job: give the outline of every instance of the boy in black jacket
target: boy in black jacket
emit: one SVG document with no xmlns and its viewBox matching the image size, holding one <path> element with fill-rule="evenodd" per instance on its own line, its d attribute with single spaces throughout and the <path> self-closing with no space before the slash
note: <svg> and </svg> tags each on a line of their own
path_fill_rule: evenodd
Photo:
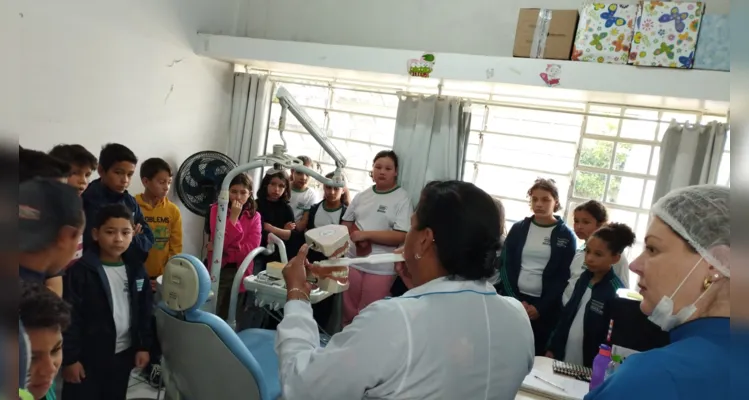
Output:
<svg viewBox="0 0 749 400">
<path fill-rule="evenodd" d="M 77 263 L 68 270 L 65 278 L 64 297 L 72 306 L 72 323 L 64 335 L 63 358 L 63 376 L 65 380 L 62 395 L 63 400 L 125 400 L 131 371 L 134 367 L 143 368 L 148 364 L 152 335 L 150 327 L 152 312 L 152 290 L 141 258 L 126 251 L 132 242 L 135 229 L 131 210 L 123 204 L 112 204 L 101 207 L 93 224 L 92 235 L 95 245 L 88 249 Z"/>
</svg>

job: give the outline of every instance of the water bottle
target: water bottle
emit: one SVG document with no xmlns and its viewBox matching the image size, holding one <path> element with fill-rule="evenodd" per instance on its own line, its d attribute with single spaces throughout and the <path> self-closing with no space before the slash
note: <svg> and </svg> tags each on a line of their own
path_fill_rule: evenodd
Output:
<svg viewBox="0 0 749 400">
<path fill-rule="evenodd" d="M 599 354 L 594 358 L 593 362 L 591 380 L 589 387 L 589 390 L 593 390 L 602 384 L 605 378 L 606 371 L 611 360 L 611 349 L 608 345 L 602 344 L 599 349 Z"/>
<path fill-rule="evenodd" d="M 612 355 L 611 357 L 611 361 L 608 365 L 605 373 L 604 380 L 604 381 L 608 380 L 611 375 L 613 375 L 616 370 L 621 363 L 621 357 L 618 355 Z"/>
</svg>

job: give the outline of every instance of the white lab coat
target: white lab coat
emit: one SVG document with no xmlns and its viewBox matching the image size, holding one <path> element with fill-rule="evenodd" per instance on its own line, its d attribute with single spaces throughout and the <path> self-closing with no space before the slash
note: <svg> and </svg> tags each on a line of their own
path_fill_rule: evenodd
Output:
<svg viewBox="0 0 749 400">
<path fill-rule="evenodd" d="M 333 336 L 326 348 L 320 348 L 318 331 L 309 303 L 301 301 L 289 301 L 285 306 L 284 318 L 277 328 L 276 349 L 279 359 L 282 390 L 285 400 L 426 399 L 445 400 L 514 399 L 525 376 L 531 371 L 534 359 L 534 341 L 530 322 L 521 304 L 513 298 L 499 296 L 491 284 L 483 281 L 455 281 L 439 278 L 411 290 L 399 298 L 385 299 L 369 305 L 341 332 Z"/>
</svg>

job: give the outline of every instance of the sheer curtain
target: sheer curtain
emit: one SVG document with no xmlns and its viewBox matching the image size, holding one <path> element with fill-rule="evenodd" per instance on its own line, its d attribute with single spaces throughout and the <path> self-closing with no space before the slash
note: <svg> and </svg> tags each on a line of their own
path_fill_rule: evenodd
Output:
<svg viewBox="0 0 749 400">
<path fill-rule="evenodd" d="M 682 124 L 672 120 L 661 144 L 659 169 L 656 179 L 653 203 L 672 190 L 687 186 L 701 184 L 713 184 L 717 182 L 718 171 L 726 140 L 727 126 L 721 123 L 712 122 L 707 125 Z"/>
<path fill-rule="evenodd" d="M 399 175 L 400 185 L 410 194 L 414 207 L 418 202 L 421 190 L 426 183 L 433 180 L 462 179 L 465 155 L 468 141 L 471 114 L 469 102 L 458 97 L 432 96 L 418 96 L 402 95 L 399 103 L 396 120 L 393 150 L 400 156 Z"/>
<path fill-rule="evenodd" d="M 266 142 L 269 112 L 271 103 L 272 84 L 266 75 L 261 75 L 242 73 L 234 73 L 234 85 L 230 126 L 230 138 L 228 154 L 232 159 L 240 165 L 248 162 L 265 153 L 264 147 Z M 261 169 L 250 170 L 256 189 L 259 185 Z"/>
</svg>

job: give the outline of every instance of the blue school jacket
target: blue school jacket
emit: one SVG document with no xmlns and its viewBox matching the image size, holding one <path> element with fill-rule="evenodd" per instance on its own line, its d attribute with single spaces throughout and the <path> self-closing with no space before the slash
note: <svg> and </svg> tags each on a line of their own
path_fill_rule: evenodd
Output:
<svg viewBox="0 0 749 400">
<path fill-rule="evenodd" d="M 145 261 L 154 242 L 154 237 L 153 233 L 145 219 L 141 210 L 134 197 L 126 191 L 123 193 L 114 192 L 102 184 L 100 178 L 92 181 L 82 195 L 84 209 L 86 220 L 86 225 L 83 237 L 83 242 L 84 250 L 92 249 L 95 245 L 91 235 L 91 231 L 95 222 L 95 218 L 100 208 L 105 205 L 118 203 L 126 205 L 132 212 L 134 222 L 141 225 L 142 233 L 134 236 L 128 252 L 140 258 L 141 261 Z"/>
<path fill-rule="evenodd" d="M 117 337 L 113 311 L 113 303 L 110 285 L 99 256 L 97 249 L 85 251 L 82 258 L 67 270 L 63 280 L 63 297 L 72 307 L 71 324 L 63 334 L 63 366 L 81 362 L 86 369 L 88 366 L 107 365 L 114 357 Z M 153 340 L 151 326 L 153 296 L 149 278 L 141 260 L 126 253 L 123 258 L 126 268 L 130 298 L 131 347 L 138 351 L 149 351 Z"/>
<path fill-rule="evenodd" d="M 550 312 L 555 313 L 561 306 L 561 298 L 570 276 L 570 265 L 577 247 L 576 236 L 560 217 L 556 216 L 557 222 L 550 235 L 551 249 L 551 255 L 542 276 L 542 293 L 540 298 L 534 305 L 542 319 Z M 521 268 L 522 253 L 534 217 L 530 216 L 513 225 L 505 240 L 501 255 L 500 280 L 499 289 L 501 295 L 510 296 L 520 299 L 520 293 L 517 285 Z"/>
<path fill-rule="evenodd" d="M 609 302 L 617 297 L 616 291 L 625 286 L 612 268 L 601 280 L 593 286 L 590 301 L 586 304 L 580 304 L 584 294 L 589 286 L 593 275 L 589 270 L 584 271 L 576 283 L 573 293 L 569 301 L 563 309 L 557 326 L 550 338 L 548 350 L 552 352 L 557 360 L 564 360 L 569 331 L 580 307 L 585 307 L 584 316 L 583 354 L 584 366 L 591 367 L 594 358 L 598 353 L 600 345 L 605 343 L 608 330 L 609 322 L 606 318 L 605 307 Z"/>
</svg>

